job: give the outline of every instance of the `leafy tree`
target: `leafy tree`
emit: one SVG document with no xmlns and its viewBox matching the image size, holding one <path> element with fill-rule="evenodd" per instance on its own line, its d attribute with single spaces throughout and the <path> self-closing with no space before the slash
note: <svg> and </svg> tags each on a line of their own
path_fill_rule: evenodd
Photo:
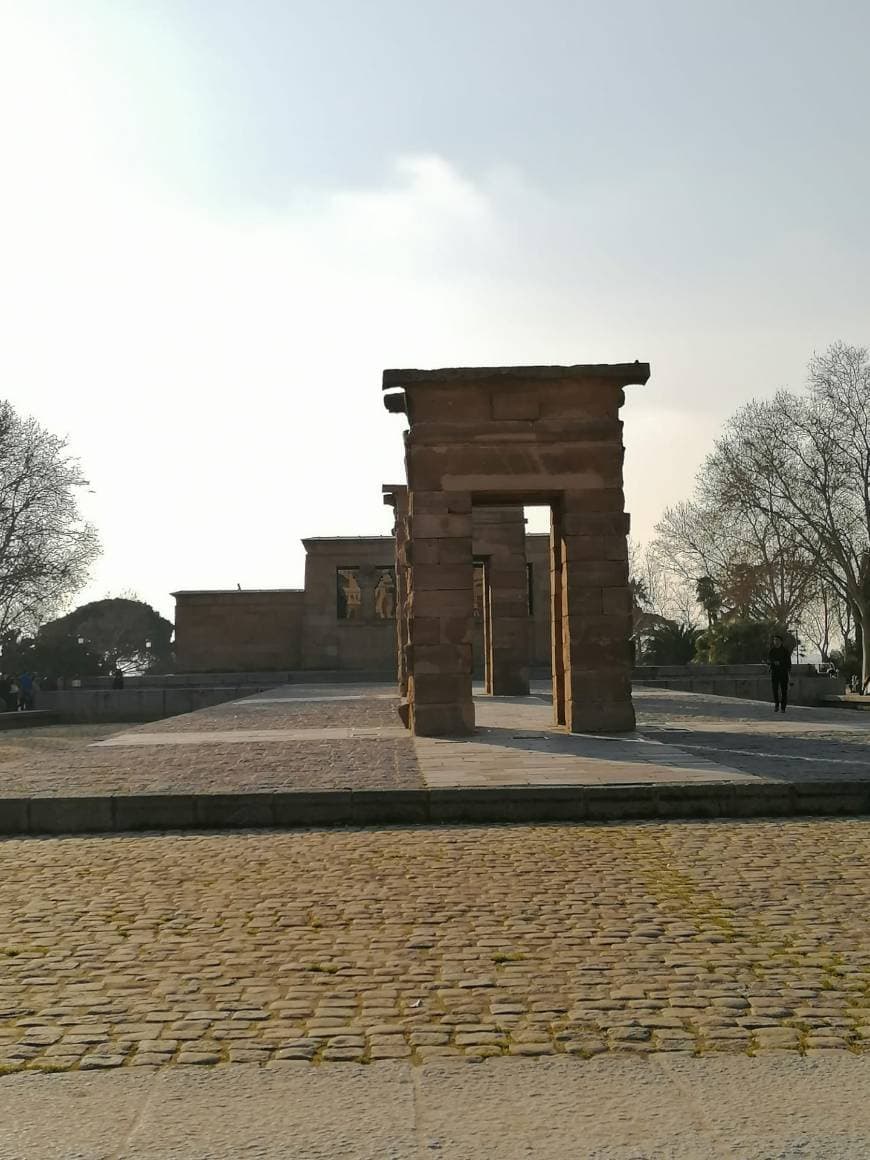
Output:
<svg viewBox="0 0 870 1160">
<path fill-rule="evenodd" d="M 684 665 L 692 661 L 695 655 L 697 643 L 702 634 L 702 630 L 693 625 L 671 621 L 664 621 L 649 632 L 644 643 L 642 662 L 651 665 Z"/>
<path fill-rule="evenodd" d="M 10 633 L 3 638 L 0 668 L 5 674 L 16 675 L 28 671 L 34 675 L 41 684 L 57 678 L 78 678 L 103 675 L 109 672 L 104 659 L 85 643 L 80 643 L 78 638 L 66 635 L 47 639 L 39 633 L 34 637 L 23 637 Z"/>
<path fill-rule="evenodd" d="M 125 597 L 116 597 L 88 603 L 43 626 L 37 635 L 37 642 L 56 647 L 69 640 L 82 641 L 100 660 L 105 672 L 111 672 L 117 667 L 126 673 L 157 672 L 171 670 L 173 662 L 172 637 L 173 625 L 146 602 Z"/>
<path fill-rule="evenodd" d="M 744 664 L 765 663 L 768 659 L 772 636 L 777 634 L 782 635 L 787 646 L 793 650 L 796 643 L 795 637 L 782 626 L 772 621 L 762 621 L 729 619 L 719 621 L 698 639 L 698 657 L 712 664 Z"/>
<path fill-rule="evenodd" d="M 848 682 L 859 681 L 862 671 L 862 657 L 860 643 L 853 639 L 846 637 L 842 648 L 831 653 L 830 659 L 836 668 L 838 675 L 842 677 Z"/>
<path fill-rule="evenodd" d="M 8 402 L 0 401 L 0 632 L 30 632 L 85 583 L 90 567 L 100 548 L 94 528 L 81 518 L 77 495 L 86 484 L 77 461 L 68 455 L 66 440 L 49 433 L 33 419 L 19 416 Z"/>
</svg>

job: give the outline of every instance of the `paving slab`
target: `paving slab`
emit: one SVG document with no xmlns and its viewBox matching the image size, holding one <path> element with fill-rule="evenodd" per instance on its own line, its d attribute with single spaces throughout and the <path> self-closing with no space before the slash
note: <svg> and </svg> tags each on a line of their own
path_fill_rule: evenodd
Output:
<svg viewBox="0 0 870 1160">
<path fill-rule="evenodd" d="M 436 1061 L 416 1070 L 401 1061 L 318 1070 L 302 1065 L 241 1066 L 221 1072 L 191 1068 L 159 1072 L 10 1077 L 0 1083 L 0 1108 L 4 1124 L 0 1158 L 11 1160 L 234 1160 L 245 1155 L 263 1160 L 334 1160 L 416 1160 L 429 1155 L 451 1160 L 566 1160 L 744 1160 L 853 1159 L 870 1152 L 870 1121 L 866 1093 L 870 1079 L 870 1060 L 845 1056 L 832 1059 L 727 1059 L 487 1060 L 472 1066 L 461 1061 Z"/>
<path fill-rule="evenodd" d="M 628 735 L 573 735 L 552 726 L 549 694 L 540 686 L 528 698 L 477 697 L 478 730 L 472 737 L 451 739 L 413 738 L 398 724 L 395 694 L 385 685 L 284 686 L 222 705 L 99 737 L 61 753 L 44 747 L 3 762 L 0 784 L 0 833 L 54 833 L 178 827 L 298 826 L 319 824 L 480 822 L 863 813 L 870 811 L 870 721 L 834 710 L 799 708 L 785 718 L 758 703 L 658 690 L 637 691 L 638 730 Z"/>
</svg>

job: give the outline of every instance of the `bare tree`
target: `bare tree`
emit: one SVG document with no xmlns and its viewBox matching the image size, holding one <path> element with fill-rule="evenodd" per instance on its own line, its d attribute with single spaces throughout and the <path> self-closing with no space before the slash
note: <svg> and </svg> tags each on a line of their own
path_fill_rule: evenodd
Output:
<svg viewBox="0 0 870 1160">
<path fill-rule="evenodd" d="M 697 619 L 697 604 L 694 593 L 694 585 L 683 576 L 675 572 L 667 559 L 661 556 L 654 541 L 637 554 L 637 573 L 643 580 L 649 599 L 649 608 L 659 618 L 686 626 L 694 626 Z"/>
<path fill-rule="evenodd" d="M 797 619 L 810 597 L 812 574 L 809 557 L 784 524 L 749 503 L 746 496 L 735 491 L 728 466 L 715 451 L 704 463 L 697 479 L 695 499 L 667 509 L 656 528 L 655 551 L 684 582 L 691 584 L 710 619 L 713 594 L 722 607 L 718 611 L 789 625 Z"/>
<path fill-rule="evenodd" d="M 69 456 L 66 441 L 46 431 L 34 419 L 20 417 L 8 402 L 0 401 L 0 633 L 31 631 L 85 583 L 90 566 L 100 550 L 95 529 L 83 520 L 78 509 L 77 492 L 86 485 L 78 462 Z"/>
<path fill-rule="evenodd" d="M 723 486 L 722 495 L 726 502 L 759 511 L 772 527 L 784 529 L 789 538 L 812 564 L 814 578 L 828 582 L 836 594 L 851 606 L 863 645 L 863 684 L 870 680 L 870 367 L 866 349 L 838 342 L 809 362 L 808 394 L 799 396 L 781 390 L 770 400 L 751 402 L 734 416 L 713 455 Z"/>
</svg>

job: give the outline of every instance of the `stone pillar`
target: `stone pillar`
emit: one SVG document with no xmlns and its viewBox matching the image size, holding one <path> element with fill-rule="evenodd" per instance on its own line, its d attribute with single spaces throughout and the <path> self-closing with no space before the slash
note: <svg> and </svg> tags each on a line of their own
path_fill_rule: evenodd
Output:
<svg viewBox="0 0 870 1160">
<path fill-rule="evenodd" d="M 474 712 L 472 696 L 473 569 L 471 497 L 468 493 L 414 490 L 413 484 L 409 487 L 408 648 L 409 727 L 420 736 L 463 735 L 474 731 Z M 408 465 L 409 481 L 414 479 L 413 451 L 409 449 Z"/>
<path fill-rule="evenodd" d="M 565 494 L 562 498 L 558 522 L 561 533 L 562 569 L 562 654 L 564 661 L 565 726 L 572 732 L 630 731 L 636 727 L 631 697 L 631 664 L 630 647 L 632 602 L 629 584 L 627 544 L 629 517 L 624 513 L 622 488 Z"/>
<path fill-rule="evenodd" d="M 408 531 L 408 493 L 406 485 L 383 485 L 384 502 L 393 508 L 395 516 L 393 533 L 395 541 L 396 611 L 397 646 L 397 674 L 400 697 L 403 703 L 407 701 L 408 691 L 407 649 L 408 643 L 408 561 L 407 557 Z M 404 704 L 400 712 L 407 726 L 407 710 Z"/>
<path fill-rule="evenodd" d="M 554 505 L 551 509 L 550 561 L 551 641 L 554 724 L 566 725 L 565 677 L 566 661 L 566 648 L 564 607 L 565 591 L 564 547 L 562 537 L 562 514 L 561 505 Z"/>
<path fill-rule="evenodd" d="M 525 521 L 522 507 L 506 506 L 489 508 L 475 508 L 473 513 L 474 557 L 485 559 L 486 596 L 484 615 L 485 665 L 485 692 L 494 695 L 529 695 L 529 640 L 528 577 L 525 547 Z"/>
</svg>

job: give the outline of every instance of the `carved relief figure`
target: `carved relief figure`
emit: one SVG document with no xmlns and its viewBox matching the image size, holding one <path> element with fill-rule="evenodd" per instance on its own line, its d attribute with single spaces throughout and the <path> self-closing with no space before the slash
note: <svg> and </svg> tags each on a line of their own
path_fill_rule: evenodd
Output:
<svg viewBox="0 0 870 1160">
<path fill-rule="evenodd" d="M 394 570 L 391 566 L 380 569 L 374 590 L 375 602 L 375 614 L 377 619 L 394 619 L 396 614 L 396 586 Z"/>
<path fill-rule="evenodd" d="M 354 620 L 359 619 L 361 612 L 362 594 L 358 579 L 358 568 L 354 567 L 337 568 L 337 617 L 341 620 Z"/>
</svg>

